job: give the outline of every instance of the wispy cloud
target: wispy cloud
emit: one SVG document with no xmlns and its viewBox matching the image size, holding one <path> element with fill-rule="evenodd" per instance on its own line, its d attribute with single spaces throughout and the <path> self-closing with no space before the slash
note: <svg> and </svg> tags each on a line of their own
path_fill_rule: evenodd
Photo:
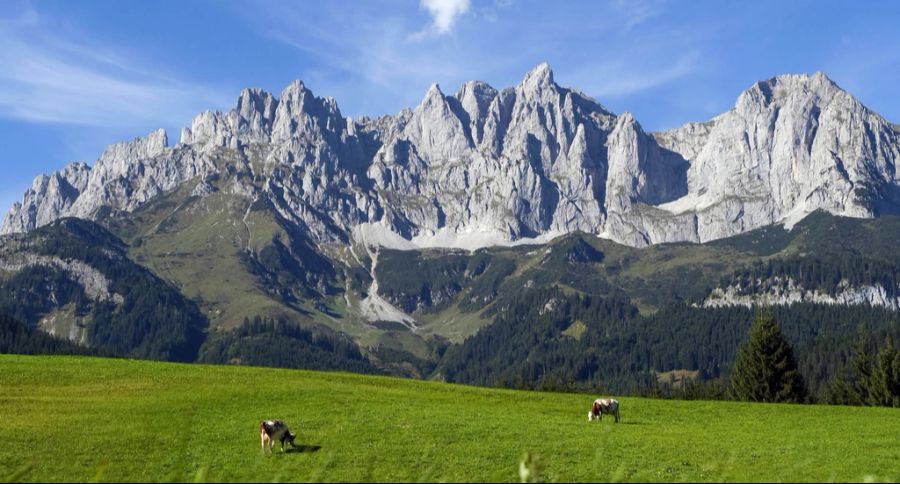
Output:
<svg viewBox="0 0 900 484">
<path fill-rule="evenodd" d="M 120 52 L 81 32 L 42 16 L 33 9 L 27 9 L 18 16 L 0 21 L 0 105 L 0 116 L 32 122 L 44 122 L 99 126 L 144 126 L 150 124 L 161 126 L 175 126 L 187 123 L 200 106 L 220 106 L 225 100 L 218 90 L 168 74 L 161 66 L 142 60 L 133 53 Z"/>
<path fill-rule="evenodd" d="M 668 62 L 660 65 L 631 65 L 621 60 L 610 62 L 601 62 L 562 76 L 566 81 L 593 96 L 601 98 L 625 96 L 644 91 L 662 85 L 691 74 L 696 67 L 700 56 L 698 51 L 692 51 L 675 57 Z"/>
<path fill-rule="evenodd" d="M 449 33 L 453 28 L 458 18 L 470 10 L 470 0 L 420 0 L 420 7 L 428 11 L 431 18 L 431 23 L 429 27 L 413 35 L 416 39 L 426 35 L 431 34 L 441 35 Z"/>
<path fill-rule="evenodd" d="M 635 27 L 654 17 L 661 15 L 665 6 L 666 0 L 613 0 L 614 7 L 625 15 L 624 27 L 626 31 L 630 30 Z"/>
</svg>

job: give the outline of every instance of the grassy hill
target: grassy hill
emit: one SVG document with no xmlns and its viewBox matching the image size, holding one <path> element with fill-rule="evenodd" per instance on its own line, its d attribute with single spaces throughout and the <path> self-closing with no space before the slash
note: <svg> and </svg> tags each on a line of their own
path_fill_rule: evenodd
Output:
<svg viewBox="0 0 900 484">
<path fill-rule="evenodd" d="M 245 321 L 283 321 L 300 327 L 311 336 L 295 339 L 296 345 L 319 347 L 320 358 L 289 358 L 291 367 L 346 370 L 363 366 L 367 371 L 483 385 L 546 389 L 601 389 L 634 393 L 648 390 L 657 374 L 675 371 L 694 372 L 703 381 L 727 376 L 738 344 L 745 338 L 751 312 L 743 309 L 696 307 L 716 288 L 730 288 L 740 297 L 779 294 L 795 284 L 805 290 L 833 296 L 849 287 L 883 292 L 890 304 L 900 297 L 900 258 L 896 250 L 900 218 L 893 216 L 870 220 L 840 218 L 817 212 L 787 232 L 781 227 L 765 228 L 707 244 L 665 244 L 639 250 L 581 233 L 570 234 L 540 246 L 497 247 L 470 252 L 457 250 L 379 251 L 376 264 L 361 244 L 316 244 L 263 202 L 253 203 L 231 195 L 234 181 L 216 180 L 218 190 L 204 197 L 193 196 L 187 185 L 126 216 L 111 213 L 103 225 L 75 219 L 64 220 L 24 235 L 0 238 L 0 314 L 10 315 L 30 327 L 131 357 L 214 363 L 236 362 L 285 367 L 285 351 L 260 351 L 281 337 L 271 331 L 247 334 Z M 858 328 L 864 327 L 876 342 L 900 337 L 900 312 L 866 305 L 804 304 L 776 309 L 816 400 L 826 401 L 831 382 L 845 366 Z M 414 316 L 417 328 L 374 318 L 362 304 L 375 274 L 380 297 Z M 359 347 L 347 359 L 338 350 L 348 341 Z M 109 297 L 86 282 L 108 281 Z M 42 265 L 27 264 L 31 255 L 41 256 Z"/>
<path fill-rule="evenodd" d="M 225 366 L 207 366 L 96 358 L 0 355 L 0 478 L 27 481 L 133 481 L 200 480 L 223 481 L 517 481 L 519 463 L 526 451 L 538 457 L 542 479 L 565 481 L 810 481 L 860 480 L 895 481 L 900 479 L 900 413 L 896 409 L 669 401 L 621 397 L 622 422 L 587 423 L 586 413 L 595 395 L 522 392 L 362 375 Z M 259 420 L 282 417 L 299 434 L 300 451 L 265 456 L 259 448 Z"/>
</svg>

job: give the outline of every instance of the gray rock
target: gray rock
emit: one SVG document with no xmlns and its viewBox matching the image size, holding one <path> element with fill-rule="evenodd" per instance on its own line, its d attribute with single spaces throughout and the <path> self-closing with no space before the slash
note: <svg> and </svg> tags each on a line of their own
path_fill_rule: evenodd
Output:
<svg viewBox="0 0 900 484">
<path fill-rule="evenodd" d="M 661 207 L 674 213 L 695 213 L 698 217 L 697 237 L 700 242 L 729 236 L 766 225 L 782 222 L 789 227 L 816 209 L 850 217 L 873 217 L 880 211 L 895 210 L 897 179 L 894 166 L 900 157 L 900 139 L 889 123 L 865 107 L 820 72 L 812 76 L 781 76 L 756 84 L 742 94 L 733 109 L 707 123 L 693 124 L 655 136 L 668 149 L 684 154 L 691 162 L 687 175 L 689 194 L 682 199 Z"/>
<path fill-rule="evenodd" d="M 816 208 L 846 216 L 871 217 L 900 208 L 896 163 L 900 156 L 900 136 L 896 127 L 872 112 L 822 74 L 778 77 L 756 84 L 740 95 L 733 109 L 704 123 L 692 123 L 666 132 L 647 134 L 630 112 L 617 116 L 580 92 L 557 85 L 548 64 L 541 64 L 525 76 L 519 86 L 498 90 L 480 81 L 467 82 L 452 96 L 433 84 L 419 105 L 391 116 L 353 120 L 342 115 L 334 99 L 317 97 L 300 81 L 293 82 L 277 97 L 258 89 L 244 89 L 232 111 L 200 113 L 181 134 L 181 143 L 170 149 L 164 131 L 109 147 L 92 167 L 77 162 L 51 175 L 38 177 L 4 219 L 2 233 L 26 232 L 63 216 L 96 217 L 102 207 L 128 213 L 184 183 L 193 182 L 198 197 L 209 193 L 208 175 L 231 181 L 229 192 L 252 201 L 264 196 L 282 217 L 308 231 L 316 241 L 346 241 L 354 237 L 398 247 L 442 245 L 470 248 L 553 236 L 581 229 L 632 246 L 678 241 L 705 242 L 780 222 L 789 227 Z"/>
<path fill-rule="evenodd" d="M 50 223 L 55 220 L 68 214 L 72 206 L 87 186 L 90 175 L 91 168 L 84 163 L 79 162 L 70 164 L 59 171 L 49 176 L 41 175 L 34 179 L 31 187 L 25 193 L 21 203 L 16 202 L 8 213 L 4 220 L 0 234 L 25 232 Z"/>
</svg>

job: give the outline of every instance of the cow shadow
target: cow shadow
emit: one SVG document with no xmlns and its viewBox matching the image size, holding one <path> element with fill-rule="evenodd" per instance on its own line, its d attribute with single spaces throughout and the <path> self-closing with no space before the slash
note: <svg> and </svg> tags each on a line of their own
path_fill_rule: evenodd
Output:
<svg viewBox="0 0 900 484">
<path fill-rule="evenodd" d="M 285 453 L 314 453 L 319 451 L 323 447 L 320 445 L 310 445 L 301 444 L 285 449 Z"/>
<path fill-rule="evenodd" d="M 618 422 L 610 421 L 608 425 L 647 425 L 646 421 L 636 420 L 621 420 Z M 606 420 L 604 420 L 598 423 L 601 425 L 605 425 L 607 424 Z"/>
</svg>

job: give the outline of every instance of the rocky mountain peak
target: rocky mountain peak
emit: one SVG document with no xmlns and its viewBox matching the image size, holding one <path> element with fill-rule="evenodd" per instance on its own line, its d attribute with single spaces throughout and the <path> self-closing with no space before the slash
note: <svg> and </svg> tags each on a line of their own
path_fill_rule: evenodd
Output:
<svg viewBox="0 0 900 484">
<path fill-rule="evenodd" d="M 405 109 L 396 115 L 353 121 L 342 116 L 335 99 L 315 96 L 301 80 L 290 83 L 278 98 L 261 89 L 244 89 L 230 112 L 207 111 L 196 116 L 175 149 L 168 148 L 165 130 L 109 147 L 93 167 L 73 164 L 51 176 L 38 178 L 4 220 L 3 233 L 27 231 L 64 216 L 94 217 L 103 206 L 125 214 L 189 181 L 195 186 L 222 165 L 219 159 L 263 159 L 265 168 L 238 187 L 246 199 L 268 198 L 283 219 L 295 224 L 319 241 L 345 240 L 357 233 L 388 241 L 407 240 L 399 245 L 475 247 L 583 230 L 634 246 L 677 241 L 705 242 L 776 223 L 790 224 L 819 208 L 838 215 L 870 217 L 900 207 L 900 177 L 896 165 L 900 158 L 900 134 L 894 126 L 867 109 L 823 74 L 778 76 L 752 85 L 739 96 L 734 108 L 708 121 L 649 135 L 632 113 L 611 114 L 593 99 L 573 89 L 557 86 L 550 66 L 544 62 L 527 73 L 519 85 L 498 90 L 481 81 L 465 82 L 454 95 L 445 95 L 437 84 L 431 85 L 415 109 Z"/>
<path fill-rule="evenodd" d="M 299 80 L 295 80 L 283 89 L 279 97 L 279 104 L 277 111 L 276 117 L 286 119 L 293 115 L 298 115 L 310 111 L 310 107 L 307 102 L 315 100 L 312 92 L 308 90 L 303 82 Z"/>
<path fill-rule="evenodd" d="M 829 84 L 837 87 L 837 84 L 823 71 L 819 70 L 814 73 L 811 77 L 815 82 L 823 84 Z"/>
<path fill-rule="evenodd" d="M 460 87 L 455 96 L 458 99 L 462 102 L 465 98 L 483 99 L 487 99 L 488 101 L 497 95 L 498 91 L 489 84 L 482 81 L 472 80 L 464 83 Z"/>
<path fill-rule="evenodd" d="M 781 107 L 788 103 L 804 102 L 827 103 L 837 96 L 853 99 L 850 95 L 843 90 L 823 72 L 819 71 L 812 75 L 801 74 L 797 75 L 790 74 L 778 76 L 756 83 L 740 95 L 735 107 L 740 110 L 746 110 L 767 109 L 771 106 Z"/>
<path fill-rule="evenodd" d="M 469 130 L 472 139 L 475 144 L 479 144 L 483 141 L 485 124 L 490 108 L 492 101 L 498 96 L 498 91 L 485 82 L 479 81 L 470 81 L 463 84 L 457 92 L 455 96 L 465 114 L 465 120 L 469 125 Z"/>
<path fill-rule="evenodd" d="M 254 111 L 264 113 L 274 113 L 274 105 L 277 101 L 272 94 L 260 88 L 244 88 L 240 94 L 236 106 L 237 111 L 243 115 L 249 114 Z"/>
<path fill-rule="evenodd" d="M 160 128 L 143 137 L 137 137 L 130 141 L 118 143 L 108 146 L 97 162 L 105 162 L 126 163 L 130 160 L 145 159 L 154 157 L 163 154 L 168 146 L 168 140 L 166 131 Z"/>
<path fill-rule="evenodd" d="M 443 93 L 438 83 L 436 82 L 430 84 L 430 85 L 423 100 L 425 102 L 434 98 L 443 98 Z"/>
<path fill-rule="evenodd" d="M 296 138 L 310 139 L 321 138 L 327 132 L 329 137 L 339 136 L 346 128 L 346 119 L 342 116 L 335 100 L 330 97 L 318 98 L 306 87 L 302 81 L 296 80 L 283 90 L 279 98 L 272 129 L 272 141 L 277 142 L 283 142 Z"/>
<path fill-rule="evenodd" d="M 554 79 L 552 70 L 548 62 L 543 62 L 527 73 L 520 84 L 526 91 L 533 91 L 543 87 L 548 87 L 554 85 Z"/>
<path fill-rule="evenodd" d="M 422 101 L 415 109 L 411 118 L 400 135 L 400 139 L 417 147 L 418 154 L 425 158 L 424 162 L 441 163 L 458 158 L 470 148 L 470 140 L 466 123 L 463 118 L 467 117 L 458 102 L 455 98 L 445 96 L 437 83 L 433 83 L 430 87 Z"/>
<path fill-rule="evenodd" d="M 283 100 L 287 99 L 291 97 L 298 97 L 302 96 L 306 93 L 311 93 L 311 91 L 306 87 L 304 82 L 299 79 L 295 79 L 287 86 L 283 89 L 279 98 L 279 99 Z"/>
<path fill-rule="evenodd" d="M 238 99 L 235 111 L 238 115 L 239 124 L 238 129 L 248 129 L 251 131 L 269 131 L 274 120 L 278 102 L 272 94 L 256 87 L 242 90 Z"/>
<path fill-rule="evenodd" d="M 821 72 L 813 75 L 784 75 L 756 83 L 739 96 L 734 108 L 706 123 L 696 123 L 656 136 L 667 148 L 682 153 L 691 163 L 688 172 L 689 196 L 665 207 L 684 214 L 694 210 L 698 215 L 698 240 L 703 241 L 729 236 L 757 227 L 781 222 L 789 227 L 817 209 L 846 216 L 870 217 L 878 210 L 896 210 L 897 202 L 894 195 L 897 182 L 895 167 L 900 158 L 900 145 L 896 135 L 883 118 L 872 112 Z"/>
<path fill-rule="evenodd" d="M 638 127 L 636 129 L 641 129 L 636 119 L 632 112 L 626 111 L 617 116 L 616 120 L 617 130 L 619 126 L 630 125 Z"/>
<path fill-rule="evenodd" d="M 423 113 L 435 110 L 442 111 L 449 110 L 447 100 L 438 83 L 432 83 L 420 103 L 414 111 L 414 115 L 421 115 Z"/>
</svg>

